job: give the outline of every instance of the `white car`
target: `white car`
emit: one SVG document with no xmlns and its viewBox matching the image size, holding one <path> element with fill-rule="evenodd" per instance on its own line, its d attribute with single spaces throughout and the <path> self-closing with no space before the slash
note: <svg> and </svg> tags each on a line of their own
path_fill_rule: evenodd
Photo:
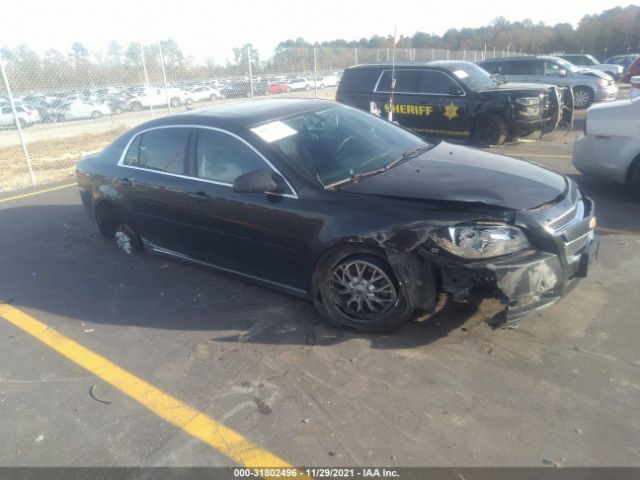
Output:
<svg viewBox="0 0 640 480">
<path fill-rule="evenodd" d="M 286 84 L 289 87 L 290 91 L 298 91 L 305 90 L 307 91 L 313 88 L 313 83 L 314 82 L 302 77 L 299 77 L 288 80 Z"/>
<path fill-rule="evenodd" d="M 84 101 L 75 101 L 73 102 L 68 102 L 62 105 L 59 110 L 62 119 L 67 120 L 72 120 L 92 118 L 95 119 L 99 118 L 105 115 L 111 115 L 112 111 L 108 105 L 103 103 L 95 103 Z"/>
<path fill-rule="evenodd" d="M 167 96 L 172 107 L 177 107 L 185 103 L 189 104 L 194 101 L 183 90 L 176 88 L 168 88 L 165 93 L 165 88 L 148 87 L 144 87 L 140 93 L 132 98 L 128 102 L 131 110 L 136 111 L 146 108 L 167 106 Z"/>
<path fill-rule="evenodd" d="M 16 105 L 15 107 L 17 115 L 21 128 L 25 128 L 34 124 L 35 123 L 40 121 L 40 117 L 37 110 L 33 110 L 21 105 Z M 3 104 L 0 110 L 0 127 L 10 127 L 15 125 L 13 113 L 9 104 Z"/>
<path fill-rule="evenodd" d="M 640 95 L 634 98 L 614 101 L 607 103 L 594 105 L 587 110 L 584 133 L 575 141 L 573 155 L 573 164 L 582 174 L 603 178 L 619 183 L 629 184 L 640 198 Z"/>
<path fill-rule="evenodd" d="M 339 77 L 336 75 L 328 75 L 319 79 L 317 83 L 318 83 L 318 88 L 333 87 L 339 86 L 338 85 L 339 81 Z"/>
<path fill-rule="evenodd" d="M 634 98 L 640 96 L 640 76 L 635 76 L 631 78 L 630 83 L 630 87 L 629 96 L 630 98 Z"/>
<path fill-rule="evenodd" d="M 202 101 L 214 101 L 222 98 L 222 93 L 221 95 L 220 89 L 204 86 L 197 86 L 188 91 L 187 95 L 191 100 L 195 102 Z"/>
</svg>

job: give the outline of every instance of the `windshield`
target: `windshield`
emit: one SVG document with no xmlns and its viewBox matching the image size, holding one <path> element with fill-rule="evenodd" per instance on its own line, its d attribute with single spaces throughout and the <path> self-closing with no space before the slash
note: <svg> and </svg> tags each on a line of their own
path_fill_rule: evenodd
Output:
<svg viewBox="0 0 640 480">
<path fill-rule="evenodd" d="M 373 115 L 350 108 L 339 106 L 302 114 L 272 122 L 252 129 L 258 135 L 277 149 L 291 164 L 314 180 L 326 186 L 342 182 L 361 174 L 385 167 L 396 161 L 406 153 L 421 147 L 427 148 L 433 146 L 417 136 Z"/>
<path fill-rule="evenodd" d="M 573 73 L 577 73 L 581 70 L 573 64 L 561 58 L 556 58 L 556 63 L 562 68 Z"/>
<path fill-rule="evenodd" d="M 454 75 L 470 89 L 475 91 L 484 89 L 495 88 L 499 83 L 494 77 L 481 68 L 473 64 L 469 63 L 467 64 L 457 64 L 448 68 L 450 72 Z"/>
</svg>

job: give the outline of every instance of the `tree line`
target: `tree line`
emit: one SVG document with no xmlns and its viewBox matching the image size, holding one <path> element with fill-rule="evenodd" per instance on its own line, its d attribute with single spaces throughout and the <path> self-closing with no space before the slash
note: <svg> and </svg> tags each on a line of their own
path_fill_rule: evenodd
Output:
<svg viewBox="0 0 640 480">
<path fill-rule="evenodd" d="M 162 51 L 167 78 L 170 83 L 186 80 L 247 75 L 249 57 L 254 75 L 312 71 L 314 62 L 313 47 L 316 47 L 316 62 L 320 70 L 337 69 L 358 62 L 385 60 L 386 51 L 394 46 L 393 35 L 374 35 L 355 41 L 339 39 L 311 44 L 302 38 L 286 40 L 278 44 L 272 56 L 263 60 L 253 45 L 247 44 L 233 48 L 233 57 L 223 66 L 209 59 L 202 64 L 194 62 L 171 38 L 151 46 L 131 42 L 125 47 L 113 39 L 105 52 L 90 52 L 82 43 L 74 42 L 67 53 L 52 48 L 40 56 L 23 43 L 14 49 L 2 48 L 0 54 L 6 62 L 12 86 L 16 92 L 55 91 L 63 88 L 69 90 L 111 85 L 161 83 L 160 47 Z M 457 51 L 493 49 L 536 54 L 560 52 L 592 53 L 601 61 L 612 55 L 640 51 L 640 5 L 608 9 L 598 14 L 583 16 L 576 29 L 566 22 L 551 26 L 527 20 L 512 22 L 502 17 L 495 18 L 489 25 L 477 28 L 450 29 L 442 35 L 420 32 L 399 38 L 395 48 L 407 53 L 414 49 L 442 49 Z M 0 92 L 4 91 L 4 85 L 0 85 Z"/>
</svg>

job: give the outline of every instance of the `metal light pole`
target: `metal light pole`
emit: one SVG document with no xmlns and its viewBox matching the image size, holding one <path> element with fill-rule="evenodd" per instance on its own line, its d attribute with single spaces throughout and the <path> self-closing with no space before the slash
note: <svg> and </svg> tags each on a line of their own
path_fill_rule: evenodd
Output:
<svg viewBox="0 0 640 480">
<path fill-rule="evenodd" d="M 317 64 L 316 49 L 314 45 L 313 49 L 313 53 L 314 71 L 314 84 L 315 98 L 317 98 L 317 85 L 318 81 L 317 76 Z"/>
<path fill-rule="evenodd" d="M 142 44 L 140 44 L 141 57 L 144 74 L 145 82 L 146 87 L 149 87 L 149 81 L 147 73 L 145 58 L 144 48 Z M 155 115 L 154 114 L 153 109 L 153 104 L 151 104 L 150 107 L 151 116 Z"/>
<path fill-rule="evenodd" d="M 22 129 L 20 123 L 15 107 L 15 105 L 5 68 L 4 60 L 0 57 L 0 69 L 1 69 L 4 82 L 13 115 L 19 138 L 22 148 L 24 157 L 26 161 L 32 185 L 35 186 L 36 182 L 27 147 L 22 133 Z"/>
<path fill-rule="evenodd" d="M 172 113 L 167 84 L 166 74 L 165 70 L 163 53 L 162 52 L 161 42 L 158 42 L 159 51 L 162 71 L 163 78 L 164 84 L 165 96 L 167 103 L 169 114 L 170 116 Z"/>
<path fill-rule="evenodd" d="M 248 65 L 249 75 L 250 91 L 250 95 L 251 99 L 254 99 L 253 77 L 252 71 L 251 46 L 247 44 L 247 51 Z"/>
</svg>

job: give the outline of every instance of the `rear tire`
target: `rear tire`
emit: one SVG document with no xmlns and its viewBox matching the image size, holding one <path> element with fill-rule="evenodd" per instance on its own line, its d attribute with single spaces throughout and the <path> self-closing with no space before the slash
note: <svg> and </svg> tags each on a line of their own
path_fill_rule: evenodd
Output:
<svg viewBox="0 0 640 480">
<path fill-rule="evenodd" d="M 487 114 L 479 117 L 476 121 L 474 132 L 474 138 L 477 142 L 490 145 L 501 145 L 506 141 L 508 134 L 508 130 L 506 122 L 499 115 L 493 114 Z"/>
<path fill-rule="evenodd" d="M 91 118 L 96 119 L 98 119 L 102 117 L 102 113 L 98 111 L 93 111 L 91 115 Z"/>
<path fill-rule="evenodd" d="M 96 222 L 99 230 L 103 237 L 109 240 L 115 239 L 117 247 L 128 254 L 142 250 L 143 244 L 140 236 L 130 218 L 122 211 L 112 204 L 108 203 L 102 203 L 96 209 Z"/>
<path fill-rule="evenodd" d="M 573 90 L 574 100 L 574 108 L 579 109 L 585 109 L 589 107 L 593 103 L 594 97 L 593 91 L 591 89 L 584 87 L 577 87 Z"/>
<path fill-rule="evenodd" d="M 411 318 L 414 308 L 407 301 L 403 290 L 398 283 L 393 271 L 385 259 L 374 250 L 363 247 L 354 246 L 328 252 L 318 262 L 313 278 L 312 292 L 314 305 L 322 317 L 329 323 L 338 327 L 348 327 L 371 333 L 391 331 L 399 327 Z"/>
</svg>

